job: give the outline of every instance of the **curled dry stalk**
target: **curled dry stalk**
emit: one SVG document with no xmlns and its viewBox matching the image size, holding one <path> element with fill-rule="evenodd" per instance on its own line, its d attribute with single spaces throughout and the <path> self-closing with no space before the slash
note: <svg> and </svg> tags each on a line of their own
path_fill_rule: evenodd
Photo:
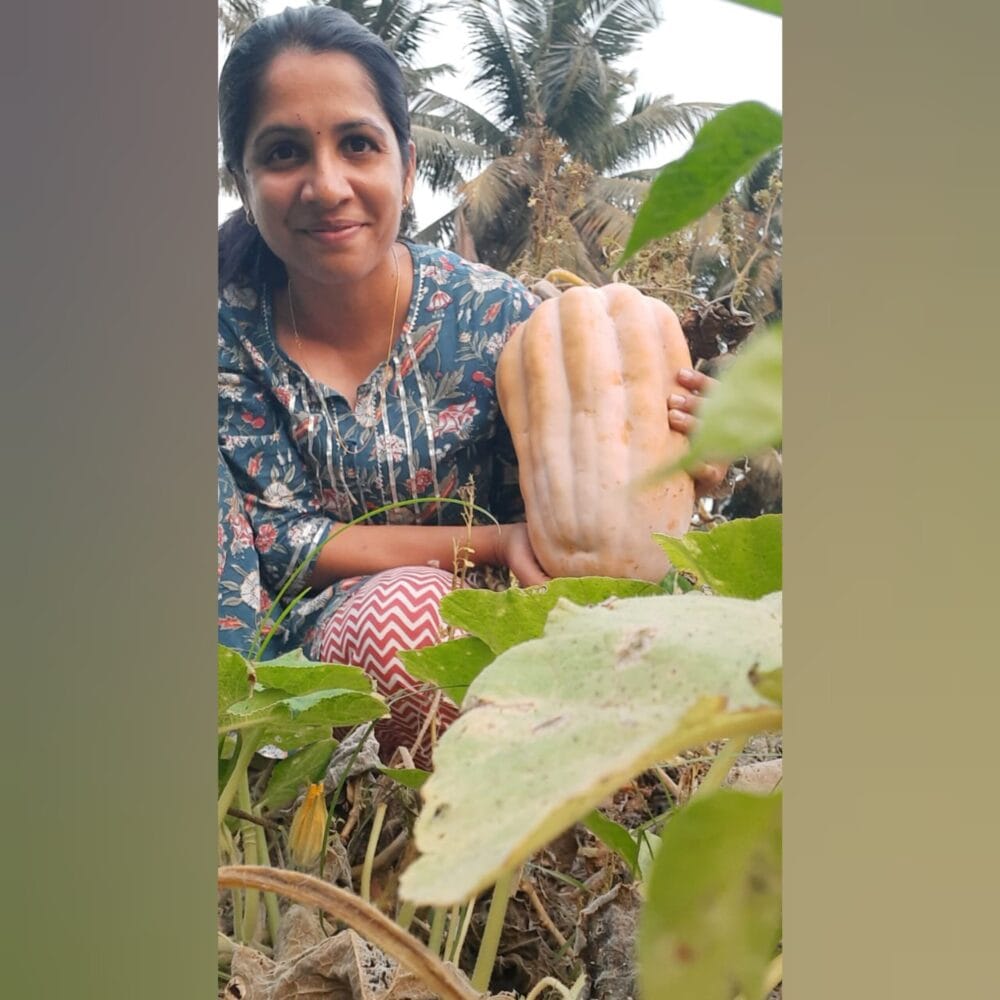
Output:
<svg viewBox="0 0 1000 1000">
<path fill-rule="evenodd" d="M 481 995 L 464 982 L 456 970 L 446 965 L 422 944 L 375 908 L 351 893 L 306 874 L 257 866 L 224 866 L 218 870 L 218 887 L 223 888 L 250 888 L 279 894 L 304 905 L 320 909 L 330 916 L 347 924 L 359 934 L 404 966 L 442 1000 L 481 1000 Z"/>
</svg>

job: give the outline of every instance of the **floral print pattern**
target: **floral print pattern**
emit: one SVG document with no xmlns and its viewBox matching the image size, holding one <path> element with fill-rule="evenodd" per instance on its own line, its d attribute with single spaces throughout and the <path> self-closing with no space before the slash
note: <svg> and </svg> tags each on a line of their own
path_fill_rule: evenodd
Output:
<svg viewBox="0 0 1000 1000">
<path fill-rule="evenodd" d="M 222 622 L 240 618 L 242 633 L 251 630 L 285 585 L 289 599 L 301 592 L 311 564 L 336 523 L 342 523 L 393 502 L 437 496 L 457 499 L 459 488 L 472 477 L 477 502 L 503 522 L 523 518 L 514 452 L 494 394 L 496 363 L 504 343 L 538 303 L 531 293 L 510 277 L 445 250 L 406 243 L 413 261 L 413 290 L 403 330 L 387 362 L 380 364 L 359 388 L 354 409 L 343 395 L 311 379 L 276 345 L 271 289 L 226 288 L 219 304 L 219 449 L 226 468 L 220 468 L 220 641 L 232 646 L 237 628 Z M 268 646 L 269 654 L 310 643 L 320 625 L 366 577 L 355 577 L 299 599 Z M 430 502 L 406 506 L 372 516 L 372 523 L 459 524 L 464 510 L 456 504 Z"/>
</svg>

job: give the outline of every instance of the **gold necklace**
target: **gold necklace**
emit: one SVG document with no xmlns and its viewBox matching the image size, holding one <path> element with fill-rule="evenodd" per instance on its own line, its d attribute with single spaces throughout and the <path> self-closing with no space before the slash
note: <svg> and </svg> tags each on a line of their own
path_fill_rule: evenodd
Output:
<svg viewBox="0 0 1000 1000">
<path fill-rule="evenodd" d="M 389 331 L 385 362 L 387 366 L 390 359 L 395 336 L 395 331 L 398 303 L 398 295 L 400 283 L 400 268 L 394 244 L 391 251 L 395 267 L 395 279 L 392 315 Z M 300 356 L 304 358 L 304 346 L 299 333 L 294 310 L 291 278 L 289 277 L 287 288 L 288 303 L 293 332 Z M 383 390 L 387 383 L 389 374 L 388 370 L 383 380 Z"/>
</svg>

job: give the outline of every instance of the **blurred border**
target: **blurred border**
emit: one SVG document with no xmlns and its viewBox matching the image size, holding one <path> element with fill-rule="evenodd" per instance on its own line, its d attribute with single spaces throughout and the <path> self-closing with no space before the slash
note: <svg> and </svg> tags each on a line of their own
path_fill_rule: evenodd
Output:
<svg viewBox="0 0 1000 1000">
<path fill-rule="evenodd" d="M 4 245 L 4 481 L 5 756 L 4 994 L 12 997 L 197 998 L 216 996 L 214 765 L 215 672 L 215 411 L 216 13 L 213 4 L 183 0 L 166 6 L 113 0 L 99 4 L 19 4 L 5 15 L 2 41 Z"/>
<path fill-rule="evenodd" d="M 6 17 L 0 62 L 7 124 L 4 157 L 4 462 L 6 690 L 2 699 L 6 758 L 5 988 L 11 996 L 202 998 L 215 990 L 213 761 L 214 649 L 214 355 L 216 27 L 213 6 L 184 0 L 166 9 L 113 0 L 98 7 L 21 5 Z M 953 5 L 880 9 L 854 1 L 786 15 L 786 580 L 787 586 L 786 991 L 791 998 L 990 996 L 995 992 L 992 927 L 998 888 L 993 807 L 996 680 L 993 514 L 996 405 L 992 283 L 996 243 L 995 12 Z"/>
<path fill-rule="evenodd" d="M 785 28 L 785 522 L 786 776 L 785 989 L 789 999 L 986 997 L 996 993 L 994 928 L 1000 873 L 995 857 L 996 672 L 994 506 L 998 421 L 991 286 L 997 227 L 995 110 L 997 10 L 965 4 L 873 5 L 850 1 L 824 5 L 786 5 Z"/>
</svg>

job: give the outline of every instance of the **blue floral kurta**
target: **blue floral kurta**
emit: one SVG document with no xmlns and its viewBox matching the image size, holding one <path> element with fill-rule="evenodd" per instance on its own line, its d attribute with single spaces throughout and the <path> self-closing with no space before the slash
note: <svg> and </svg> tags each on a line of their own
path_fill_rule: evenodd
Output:
<svg viewBox="0 0 1000 1000">
<path fill-rule="evenodd" d="M 219 445 L 252 528 L 263 592 L 256 601 L 265 610 L 303 561 L 310 564 L 335 525 L 394 501 L 433 496 L 457 497 L 459 488 L 472 476 L 477 504 L 489 508 L 501 523 L 523 517 L 514 454 L 494 390 L 496 361 L 512 330 L 528 316 L 538 301 L 511 277 L 441 249 L 407 243 L 414 263 L 413 291 L 404 327 L 387 363 L 380 364 L 359 389 L 354 410 L 340 393 L 312 380 L 276 345 L 271 294 L 268 289 L 226 288 L 219 302 Z M 309 644 L 324 614 L 331 613 L 361 580 L 355 576 L 299 601 L 269 648 L 270 652 Z M 224 568 L 225 544 L 220 541 L 220 641 L 227 642 L 221 620 L 256 614 L 247 570 L 236 563 Z M 372 517 L 372 523 L 459 524 L 464 510 L 457 504 L 427 503 L 400 508 Z M 223 507 L 220 484 L 220 539 L 225 532 L 231 554 L 238 533 Z M 308 568 L 297 575 L 286 596 L 301 592 Z"/>
</svg>

